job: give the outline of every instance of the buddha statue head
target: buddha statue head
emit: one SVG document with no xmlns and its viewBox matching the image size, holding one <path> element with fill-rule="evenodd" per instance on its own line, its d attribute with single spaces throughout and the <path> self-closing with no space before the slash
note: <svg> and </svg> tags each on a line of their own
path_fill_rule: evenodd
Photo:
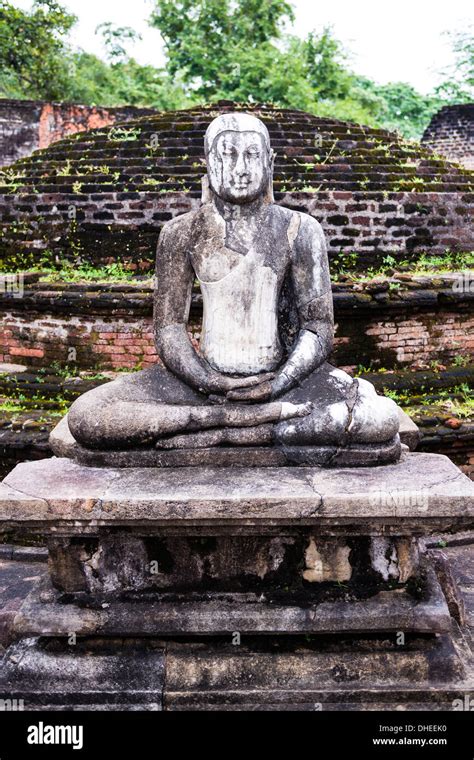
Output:
<svg viewBox="0 0 474 760">
<path fill-rule="evenodd" d="M 205 151 L 209 186 L 213 193 L 224 201 L 240 205 L 250 203 L 263 196 L 271 195 L 274 156 L 270 146 L 270 140 L 267 128 L 258 118 L 246 113 L 230 113 L 220 115 L 211 122 L 205 134 Z"/>
</svg>

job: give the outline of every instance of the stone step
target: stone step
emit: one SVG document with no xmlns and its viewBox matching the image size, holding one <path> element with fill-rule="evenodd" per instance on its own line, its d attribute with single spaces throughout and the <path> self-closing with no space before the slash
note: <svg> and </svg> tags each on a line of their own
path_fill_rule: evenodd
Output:
<svg viewBox="0 0 474 760">
<path fill-rule="evenodd" d="M 200 636 L 204 635 L 221 636 L 237 631 L 244 635 L 338 634 L 385 633 L 449 633 L 451 629 L 450 614 L 441 588 L 433 572 L 429 569 L 427 584 L 422 601 L 401 588 L 397 592 L 383 591 L 364 599 L 314 601 L 312 590 L 306 589 L 293 597 L 291 592 L 266 590 L 256 593 L 230 593 L 208 590 L 204 592 L 138 593 L 134 595 L 122 593 L 119 601 L 107 594 L 55 594 L 47 580 L 32 590 L 15 617 L 15 634 L 27 637 L 32 636 L 65 637 L 72 630 L 80 637 L 93 635 L 134 637 L 172 635 Z M 64 553 L 62 562 L 68 562 Z"/>
</svg>

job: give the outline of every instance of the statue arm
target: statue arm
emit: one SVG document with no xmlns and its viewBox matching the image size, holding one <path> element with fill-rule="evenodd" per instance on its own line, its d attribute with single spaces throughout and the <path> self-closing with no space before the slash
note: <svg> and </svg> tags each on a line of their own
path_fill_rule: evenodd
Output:
<svg viewBox="0 0 474 760">
<path fill-rule="evenodd" d="M 327 360 L 332 350 L 334 329 L 333 306 L 327 251 L 324 235 L 318 222 L 307 215 L 303 215 L 293 248 L 291 275 L 300 325 L 299 333 L 288 359 L 280 369 L 272 383 L 272 397 L 277 397 L 294 387 Z"/>
<path fill-rule="evenodd" d="M 258 378 L 230 378 L 216 371 L 195 351 L 188 334 L 187 327 L 190 310 L 192 290 L 195 275 L 185 246 L 189 235 L 189 221 L 183 216 L 164 225 L 158 242 L 154 296 L 154 330 L 158 354 L 167 368 L 190 386 L 204 393 L 225 393 L 233 389 L 252 385 L 258 382 Z"/>
</svg>

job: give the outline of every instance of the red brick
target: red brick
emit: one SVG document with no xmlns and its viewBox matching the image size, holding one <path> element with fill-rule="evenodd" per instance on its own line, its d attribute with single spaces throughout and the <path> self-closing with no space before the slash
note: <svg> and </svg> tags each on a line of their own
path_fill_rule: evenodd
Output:
<svg viewBox="0 0 474 760">
<path fill-rule="evenodd" d="M 10 349 L 11 356 L 16 356 L 33 357 L 42 358 L 44 355 L 44 349 L 39 349 L 20 347 L 14 347 Z"/>
</svg>

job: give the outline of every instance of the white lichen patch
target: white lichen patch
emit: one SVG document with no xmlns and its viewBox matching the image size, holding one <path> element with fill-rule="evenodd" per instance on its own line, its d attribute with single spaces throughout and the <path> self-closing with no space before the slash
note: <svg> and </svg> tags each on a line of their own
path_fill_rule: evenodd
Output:
<svg viewBox="0 0 474 760">
<path fill-rule="evenodd" d="M 305 562 L 306 568 L 303 572 L 303 577 L 306 581 L 313 582 L 342 582 L 350 580 L 352 573 L 352 568 L 349 561 L 350 547 L 341 539 L 329 539 L 316 541 L 314 537 L 311 538 L 305 552 Z"/>
</svg>

